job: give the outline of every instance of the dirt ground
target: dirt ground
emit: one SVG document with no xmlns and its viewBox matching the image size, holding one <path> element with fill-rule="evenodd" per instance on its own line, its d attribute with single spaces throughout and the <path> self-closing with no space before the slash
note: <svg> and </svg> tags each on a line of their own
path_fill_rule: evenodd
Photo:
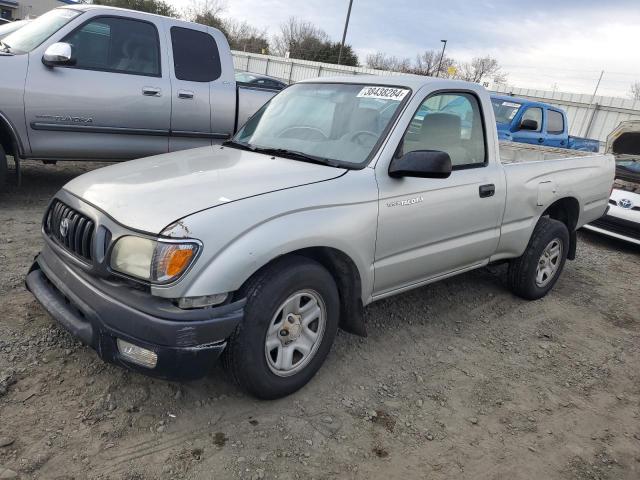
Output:
<svg viewBox="0 0 640 480">
<path fill-rule="evenodd" d="M 100 164 L 68 163 L 56 166 L 26 163 L 23 188 L 9 187 L 0 196 L 0 478 L 119 479 L 228 479 L 331 479 L 639 479 L 640 471 L 640 249 L 580 231 L 577 261 L 569 262 L 553 292 L 541 301 L 525 302 L 505 290 L 505 266 L 483 269 L 373 304 L 366 309 L 369 337 L 364 339 L 340 333 L 326 364 L 306 388 L 287 398 L 271 402 L 257 401 L 236 390 L 218 366 L 203 380 L 184 384 L 154 380 L 104 363 L 55 324 L 23 286 L 24 276 L 41 244 L 39 223 L 48 199 L 69 179 Z"/>
</svg>

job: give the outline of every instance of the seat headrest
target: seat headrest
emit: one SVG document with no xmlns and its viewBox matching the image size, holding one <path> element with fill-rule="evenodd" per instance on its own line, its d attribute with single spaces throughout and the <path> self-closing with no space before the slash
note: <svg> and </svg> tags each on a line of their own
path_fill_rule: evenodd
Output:
<svg viewBox="0 0 640 480">
<path fill-rule="evenodd" d="M 448 143 L 458 143 L 461 138 L 461 118 L 457 115 L 445 113 L 432 113 L 426 115 L 423 120 L 420 133 L 421 141 L 431 143 L 436 142 L 437 144 Z"/>
</svg>

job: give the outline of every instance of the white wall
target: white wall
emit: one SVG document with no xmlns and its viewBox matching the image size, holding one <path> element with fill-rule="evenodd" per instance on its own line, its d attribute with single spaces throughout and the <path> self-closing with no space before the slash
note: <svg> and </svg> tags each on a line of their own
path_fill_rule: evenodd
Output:
<svg viewBox="0 0 640 480">
<path fill-rule="evenodd" d="M 18 10 L 16 14 L 19 19 L 23 19 L 28 17 L 33 18 L 37 17 L 50 10 L 59 7 L 67 5 L 68 4 L 57 0 L 18 0 L 19 4 Z"/>
</svg>

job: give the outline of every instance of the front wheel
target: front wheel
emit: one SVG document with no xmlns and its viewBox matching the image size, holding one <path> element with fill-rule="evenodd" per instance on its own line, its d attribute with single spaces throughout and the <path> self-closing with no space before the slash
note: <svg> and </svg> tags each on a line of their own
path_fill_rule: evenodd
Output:
<svg viewBox="0 0 640 480">
<path fill-rule="evenodd" d="M 247 299 L 244 318 L 230 339 L 223 357 L 224 366 L 239 386 L 254 396 L 264 399 L 274 399 L 293 393 L 309 382 L 321 366 L 329 352 L 338 328 L 339 297 L 336 285 L 330 273 L 320 263 L 298 256 L 285 258 L 268 267 L 249 281 L 243 292 Z"/>
<path fill-rule="evenodd" d="M 540 219 L 534 230 L 526 250 L 522 256 L 510 262 L 508 273 L 508 281 L 511 289 L 516 295 L 529 300 L 534 300 L 543 297 L 552 289 L 559 277 L 564 266 L 569 248 L 569 233 L 565 223 L 545 217 Z"/>
</svg>

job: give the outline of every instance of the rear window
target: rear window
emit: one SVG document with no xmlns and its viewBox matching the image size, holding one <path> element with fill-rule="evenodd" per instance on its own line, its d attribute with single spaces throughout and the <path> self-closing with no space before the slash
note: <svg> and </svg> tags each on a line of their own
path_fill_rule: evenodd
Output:
<svg viewBox="0 0 640 480">
<path fill-rule="evenodd" d="M 564 119 L 563 115 L 559 112 L 552 110 L 548 110 L 548 121 L 547 132 L 553 134 L 559 134 L 564 132 Z"/>
<path fill-rule="evenodd" d="M 171 27 L 171 34 L 174 62 L 175 75 L 177 79 L 186 81 L 205 82 L 213 81 L 219 78 L 221 74 L 221 67 L 219 54 L 217 46 L 212 36 L 203 32 L 186 28 L 176 27 Z"/>
</svg>

